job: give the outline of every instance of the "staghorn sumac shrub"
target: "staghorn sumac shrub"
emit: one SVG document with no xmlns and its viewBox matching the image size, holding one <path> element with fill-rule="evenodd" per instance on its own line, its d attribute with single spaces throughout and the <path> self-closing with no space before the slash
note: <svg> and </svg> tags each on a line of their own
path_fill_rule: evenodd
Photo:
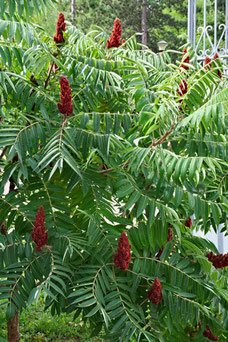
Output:
<svg viewBox="0 0 228 342">
<path fill-rule="evenodd" d="M 99 340 L 120 341 L 189 341 L 193 338 L 202 341 L 211 334 L 224 342 L 227 337 L 227 290 L 226 286 L 227 264 L 223 261 L 221 269 L 216 262 L 219 252 L 214 245 L 205 239 L 193 236 L 193 228 L 207 232 L 213 227 L 216 232 L 220 223 L 224 232 L 227 224 L 227 205 L 225 197 L 227 182 L 226 138 L 228 93 L 220 61 L 221 79 L 213 62 L 212 68 L 196 63 L 192 49 L 185 50 L 181 61 L 171 65 L 168 52 L 158 56 L 147 49 L 141 50 L 134 35 L 121 46 L 120 42 L 121 26 L 116 21 L 112 38 L 117 41 L 118 49 L 107 49 L 105 36 L 86 35 L 59 16 L 56 40 L 30 22 L 30 32 L 25 25 L 23 36 L 15 34 L 15 46 L 8 46 L 4 68 L 0 71 L 1 103 L 0 142 L 0 266 L 0 296 L 5 302 L 9 331 L 12 336 L 12 321 L 44 292 L 46 308 L 50 307 L 53 315 L 73 312 L 90 326 L 91 336 L 99 336 Z M 5 30 L 0 45 L 8 44 L 9 31 Z"/>
</svg>

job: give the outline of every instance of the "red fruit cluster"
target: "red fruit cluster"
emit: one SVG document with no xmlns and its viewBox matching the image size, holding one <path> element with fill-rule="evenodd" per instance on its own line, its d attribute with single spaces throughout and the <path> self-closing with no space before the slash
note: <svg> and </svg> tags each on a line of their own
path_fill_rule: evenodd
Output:
<svg viewBox="0 0 228 342">
<path fill-rule="evenodd" d="M 204 68 L 207 69 L 207 65 L 208 65 L 211 67 L 209 68 L 213 67 L 211 65 L 211 60 L 207 55 L 204 62 Z"/>
<path fill-rule="evenodd" d="M 218 54 L 216 53 L 213 58 L 213 59 L 215 62 L 217 58 L 219 58 Z M 222 74 L 220 70 L 218 70 L 218 75 L 221 79 L 222 78 Z"/>
<path fill-rule="evenodd" d="M 221 254 L 215 255 L 213 254 L 215 253 L 211 252 L 206 255 L 206 256 L 211 263 L 212 261 L 213 266 L 217 269 L 218 268 L 223 268 L 228 266 L 228 253 L 224 254 L 225 255 Z"/>
<path fill-rule="evenodd" d="M 40 252 L 42 250 L 41 248 L 45 245 L 46 245 L 48 238 L 48 234 L 49 233 L 45 232 L 46 227 L 44 226 L 45 216 L 43 206 L 41 206 L 36 215 L 34 224 L 33 229 L 33 230 L 31 233 L 32 240 L 36 243 L 37 247 L 35 247 L 36 250 Z"/>
<path fill-rule="evenodd" d="M 118 47 L 124 43 L 125 43 L 125 41 L 124 39 L 121 44 L 121 36 L 122 29 L 120 21 L 117 17 L 114 22 L 114 29 L 112 30 L 112 34 L 110 36 L 109 40 L 107 40 L 107 48 L 109 49 L 113 47 Z"/>
<path fill-rule="evenodd" d="M 212 334 L 212 333 L 208 324 L 207 323 L 206 328 L 203 333 L 203 336 L 209 339 L 210 340 L 215 341 L 219 341 L 218 337 Z"/>
<path fill-rule="evenodd" d="M 54 39 L 54 40 L 56 44 L 62 43 L 66 42 L 65 41 L 63 37 L 63 31 L 65 31 L 66 27 L 64 20 L 65 20 L 64 15 L 63 13 L 60 13 L 58 17 L 56 29 L 56 33 L 53 39 Z"/>
<path fill-rule="evenodd" d="M 161 284 L 158 278 L 156 277 L 152 286 L 150 290 L 147 294 L 148 299 L 153 303 L 157 305 L 159 304 L 159 303 L 162 299 L 162 295 L 161 288 L 162 290 Z"/>
<path fill-rule="evenodd" d="M 72 114 L 73 112 L 72 98 L 71 93 L 71 89 L 68 80 L 63 76 L 61 76 L 59 81 L 61 88 L 61 95 L 60 93 L 61 103 L 56 104 L 58 105 L 59 112 L 63 114 L 68 116 Z"/>
<path fill-rule="evenodd" d="M 203 336 L 213 341 L 217 341 L 219 340 L 217 336 L 213 335 L 208 324 L 207 324 L 206 328 L 203 333 Z M 196 330 L 198 327 L 201 332 L 201 322 L 199 322 L 195 327 Z M 190 336 L 194 337 L 196 332 L 197 331 L 190 331 Z"/>
<path fill-rule="evenodd" d="M 190 58 L 188 55 L 183 61 L 183 63 L 188 64 L 189 64 Z M 189 67 L 185 65 L 181 64 L 180 67 L 184 68 L 185 70 L 189 70 Z M 183 50 L 183 55 L 182 60 L 184 57 L 186 53 L 187 55 L 187 50 L 185 47 Z"/>
<path fill-rule="evenodd" d="M 191 228 L 192 224 L 192 220 L 190 216 L 185 222 L 185 226 L 189 228 Z"/>
<path fill-rule="evenodd" d="M 181 87 L 179 88 L 181 89 L 176 92 L 181 96 L 182 96 L 187 93 L 187 84 L 185 80 L 182 80 L 182 81 L 179 87 Z"/>
<path fill-rule="evenodd" d="M 119 240 L 117 252 L 114 256 L 114 262 L 117 268 L 118 268 L 124 271 L 128 269 L 131 258 L 131 254 L 130 253 L 131 249 L 131 245 L 130 245 L 127 237 L 125 232 L 122 232 L 121 236 Z"/>
<path fill-rule="evenodd" d="M 207 55 L 204 62 L 204 67 L 207 71 L 207 65 L 209 65 L 211 69 L 212 67 L 211 60 Z M 213 61 L 216 61 L 217 58 L 219 58 L 218 54 L 216 53 L 213 58 Z M 216 71 L 218 72 L 218 76 L 221 78 L 222 78 L 222 74 L 220 70 Z"/>
</svg>

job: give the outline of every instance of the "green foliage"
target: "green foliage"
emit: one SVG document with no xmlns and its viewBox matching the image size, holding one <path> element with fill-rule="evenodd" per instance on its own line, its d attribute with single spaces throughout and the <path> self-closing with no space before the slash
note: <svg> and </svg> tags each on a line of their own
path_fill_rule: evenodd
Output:
<svg viewBox="0 0 228 342">
<path fill-rule="evenodd" d="M 158 51 L 157 43 L 162 40 L 168 41 L 168 49 L 176 49 L 176 47 L 185 44 L 187 38 L 188 0 L 158 0 L 160 1 L 150 0 L 145 1 L 139 0 L 127 0 L 123 1 L 119 0 L 77 0 L 75 9 L 76 15 L 74 24 L 84 32 L 88 32 L 97 26 L 101 26 L 109 36 L 113 27 L 113 22 L 117 16 L 122 24 L 122 34 L 124 38 L 128 38 L 137 32 L 139 33 L 137 37 L 139 43 L 141 42 L 142 28 L 142 5 L 143 1 L 147 8 L 146 14 L 147 20 L 147 36 L 148 46 L 154 51 Z M 207 25 L 212 25 L 210 32 L 210 37 L 214 37 L 214 31 L 213 27 L 214 19 L 214 1 L 207 1 Z M 71 11 L 71 0 L 61 1 L 58 7 L 59 11 L 65 12 L 68 18 L 72 18 Z M 225 23 L 225 2 L 222 1 L 217 4 L 217 13 L 218 23 Z M 197 19 L 197 26 L 203 26 L 203 0 L 198 0 L 196 13 Z M 45 22 L 45 26 L 54 33 L 55 27 L 54 22 L 47 21 L 44 15 L 42 19 L 38 19 L 39 22 Z M 200 39 L 201 31 L 196 32 L 197 40 Z M 199 46 L 199 50 L 203 49 L 203 40 Z M 209 40 L 206 42 L 207 48 L 210 48 Z M 52 13 L 53 19 L 58 15 Z"/>
<path fill-rule="evenodd" d="M 2 15 L 4 14 L 13 17 L 16 12 L 19 16 L 25 14 L 27 18 L 32 15 L 36 12 L 44 11 L 47 7 L 53 5 L 53 3 L 57 3 L 57 0 L 38 0 L 40 1 L 34 0 L 5 0 L 1 0 L 0 13 Z"/>
<path fill-rule="evenodd" d="M 96 26 L 102 26 L 109 36 L 113 27 L 113 23 L 116 17 L 118 17 L 122 24 L 122 35 L 125 39 L 130 37 L 137 32 L 139 33 L 137 38 L 141 43 L 142 25 L 142 1 L 138 0 L 127 0 L 123 1 L 117 0 L 77 0 L 76 5 L 76 13 L 75 24 L 84 31 L 88 32 Z M 161 40 L 166 40 L 169 44 L 169 49 L 175 49 L 175 47 L 184 44 L 186 38 L 187 1 L 169 1 L 165 0 L 159 1 L 149 0 L 146 1 L 147 9 L 147 31 L 148 45 L 153 51 L 157 51 L 157 42 Z M 67 11 L 70 7 L 70 1 L 68 1 L 68 7 L 64 9 Z"/>
<path fill-rule="evenodd" d="M 76 321 L 73 318 L 73 314 L 68 314 L 62 313 L 58 316 L 52 316 L 50 308 L 44 311 L 45 306 L 44 303 L 45 299 L 42 296 L 37 303 L 33 303 L 29 308 L 21 313 L 20 318 L 20 332 L 21 340 L 25 342 L 29 342 L 34 340 L 41 342 L 61 342 L 59 341 L 75 342 L 79 340 L 83 342 L 94 342 L 99 340 L 97 339 L 89 339 L 89 326 L 82 325 L 81 317 L 78 317 Z M 1 342 L 6 342 L 7 332 L 3 324 L 1 324 L 1 320 L 4 321 L 4 312 L 5 306 L 0 309 L 0 324 L 1 328 L 0 339 Z"/>
<path fill-rule="evenodd" d="M 56 47 L 51 36 L 32 22 L 20 21 L 17 34 L 12 34 L 10 24 L 2 27 L 0 45 L 0 92 L 1 102 L 0 145 L 1 153 L 0 166 L 2 170 L 0 178 L 0 211 L 1 227 L 6 227 L 7 235 L 0 235 L 0 299 L 7 305 L 6 318 L 12 318 L 16 310 L 21 312 L 45 293 L 45 307 L 50 309 L 52 314 L 73 313 L 75 319 L 80 315 L 89 324 L 92 338 L 102 332 L 102 339 L 114 341 L 177 341 L 177 332 L 180 340 L 191 341 L 190 333 L 201 320 L 202 332 L 198 331 L 193 340 L 201 341 L 207 323 L 223 342 L 227 337 L 227 270 L 216 270 L 205 256 L 210 250 L 217 251 L 213 244 L 203 239 L 194 237 L 184 223 L 190 215 L 195 215 L 193 226 L 206 232 L 212 227 L 216 232 L 219 224 L 223 224 L 223 231 L 227 230 L 227 116 L 228 90 L 224 79 L 219 79 L 217 71 L 222 69 L 220 62 L 213 62 L 212 69 L 208 70 L 197 64 L 193 53 L 189 47 L 190 62 L 188 71 L 180 67 L 182 51 L 176 64 L 172 64 L 168 54 L 156 55 L 149 49 L 141 50 L 134 35 L 118 48 L 106 49 L 106 35 L 99 30 L 85 34 L 67 22 L 64 46 Z M 30 236 L 37 211 L 41 204 L 45 209 L 45 223 L 48 233 L 48 245 L 37 253 Z M 132 259 L 128 270 L 122 271 L 115 267 L 113 260 L 120 234 L 126 230 L 132 249 Z M 60 100 L 59 75 L 65 75 L 72 90 L 73 114 L 65 119 L 56 105 Z M 163 300 L 157 307 L 147 299 L 147 294 L 156 276 L 161 280 Z M 188 85 L 187 93 L 181 96 L 177 93 L 184 79 Z M 166 242 L 169 227 L 173 229 L 174 240 Z M 58 67 L 57 73 L 51 70 L 55 62 Z M 11 191 L 3 191 L 9 181 Z M 157 255 L 163 245 L 164 249 L 159 259 Z"/>
</svg>

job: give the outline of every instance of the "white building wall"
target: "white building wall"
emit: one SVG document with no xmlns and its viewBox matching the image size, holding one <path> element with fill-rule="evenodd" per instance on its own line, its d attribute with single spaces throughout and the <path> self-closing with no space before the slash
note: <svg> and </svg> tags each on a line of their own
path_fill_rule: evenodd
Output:
<svg viewBox="0 0 228 342">
<path fill-rule="evenodd" d="M 214 243 L 220 253 L 224 253 L 222 254 L 228 253 L 228 236 L 225 236 L 224 233 L 215 233 L 212 227 L 211 231 L 206 234 L 203 234 L 205 233 L 201 231 L 195 232 L 197 231 L 193 231 L 193 234 L 207 239 Z"/>
</svg>

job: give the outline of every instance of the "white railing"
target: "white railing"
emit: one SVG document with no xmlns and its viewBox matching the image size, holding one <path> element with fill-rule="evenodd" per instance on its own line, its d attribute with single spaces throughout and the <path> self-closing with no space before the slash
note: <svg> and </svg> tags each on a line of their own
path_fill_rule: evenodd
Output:
<svg viewBox="0 0 228 342">
<path fill-rule="evenodd" d="M 218 52 L 219 57 L 223 59 L 227 62 L 228 58 L 228 0 L 220 0 L 219 5 L 222 5 L 224 8 L 224 18 L 225 18 L 223 22 L 219 21 L 221 16 L 218 17 L 218 1 L 214 0 L 214 17 L 213 24 L 208 24 L 208 5 L 212 5 L 210 0 L 204 0 L 202 5 L 202 1 L 192 0 L 188 0 L 188 36 L 192 46 L 199 60 L 204 60 L 206 56 L 213 57 Z M 198 12 L 199 6 L 204 6 L 200 8 L 203 12 L 202 19 L 203 25 L 198 25 L 198 21 L 199 17 Z"/>
</svg>

